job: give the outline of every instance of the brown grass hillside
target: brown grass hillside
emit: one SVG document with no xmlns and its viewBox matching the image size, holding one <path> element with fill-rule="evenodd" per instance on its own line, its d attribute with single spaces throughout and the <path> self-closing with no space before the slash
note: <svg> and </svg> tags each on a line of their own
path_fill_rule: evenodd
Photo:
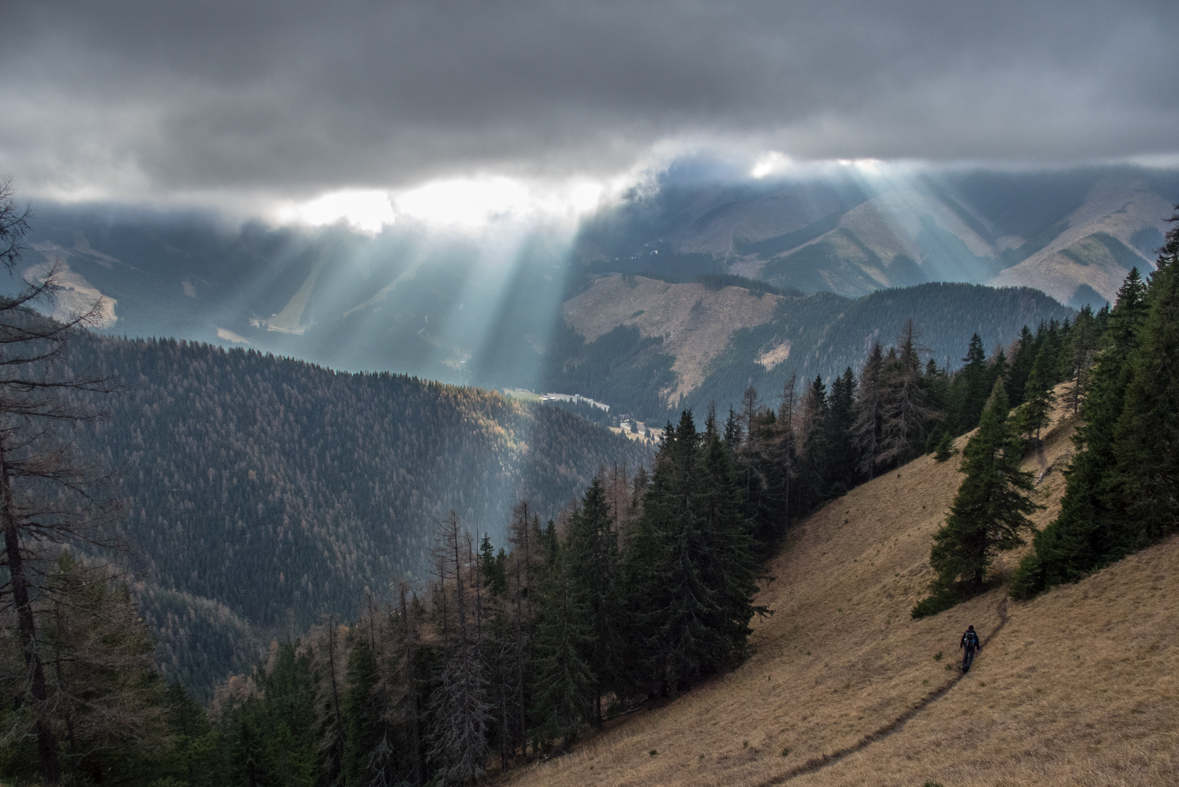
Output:
<svg viewBox="0 0 1179 787">
<path fill-rule="evenodd" d="M 714 291 L 701 284 L 689 283 L 672 284 L 639 276 L 613 276 L 598 278 L 589 289 L 564 304 L 562 314 L 571 327 L 591 342 L 620 325 L 635 326 L 643 337 L 661 336 L 665 339 L 660 351 L 676 358 L 671 369 L 679 376 L 676 389 L 663 392 L 672 406 L 702 382 L 707 363 L 722 353 L 736 330 L 760 325 L 770 320 L 782 299 L 772 294 L 756 295 L 741 287 L 726 287 Z"/>
<path fill-rule="evenodd" d="M 1120 563 L 1076 585 L 1057 589 L 1029 603 L 1006 602 L 1001 588 L 933 618 L 913 622 L 908 612 L 926 588 L 931 534 L 940 526 L 960 481 L 956 459 L 940 464 L 925 456 L 834 501 L 798 528 L 769 570 L 772 576 L 757 600 L 775 610 L 773 616 L 756 622 L 752 657 L 738 669 L 660 708 L 637 712 L 577 744 L 571 754 L 510 773 L 512 787 L 604 785 L 924 785 L 1098 785 L 1179 784 L 1179 648 L 1175 643 L 1175 619 L 1179 614 L 1179 540 L 1174 539 Z M 1051 464 L 1035 495 L 1048 509 L 1036 516 L 1040 527 L 1054 516 L 1064 484 L 1059 470 L 1072 449 L 1069 424 L 1057 422 L 1040 456 L 1030 457 L 1024 468 L 1040 473 Z M 974 624 L 986 643 L 969 676 L 960 679 L 956 666 L 958 638 L 968 624 Z M 1017 555 L 1006 555 L 1002 563 L 1013 568 Z"/>
</svg>

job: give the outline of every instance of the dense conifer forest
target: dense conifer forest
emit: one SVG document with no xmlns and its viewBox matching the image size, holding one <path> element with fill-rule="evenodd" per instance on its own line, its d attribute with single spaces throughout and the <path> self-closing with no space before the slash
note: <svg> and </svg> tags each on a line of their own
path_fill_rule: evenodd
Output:
<svg viewBox="0 0 1179 787">
<path fill-rule="evenodd" d="M 78 449 L 114 471 L 111 493 L 124 503 L 114 533 L 132 547 L 132 563 L 149 617 L 164 634 L 170 676 L 204 685 L 221 678 L 241 649 L 242 627 L 299 632 L 327 613 L 352 617 L 366 588 L 378 589 L 428 574 L 435 525 L 453 509 L 471 526 L 503 545 L 508 515 L 516 499 L 527 499 L 544 518 L 554 515 L 576 497 L 600 467 L 622 462 L 637 467 L 648 455 L 640 446 L 556 408 L 514 402 L 492 393 L 387 374 L 343 374 L 302 362 L 184 342 L 95 338 L 73 343 L 71 362 L 117 384 L 119 393 L 90 402 L 106 416 L 80 429 Z"/>
</svg>

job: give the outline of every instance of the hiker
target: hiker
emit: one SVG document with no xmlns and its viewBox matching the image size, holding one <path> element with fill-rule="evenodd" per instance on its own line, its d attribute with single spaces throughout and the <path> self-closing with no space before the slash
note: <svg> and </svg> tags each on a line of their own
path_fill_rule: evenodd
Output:
<svg viewBox="0 0 1179 787">
<path fill-rule="evenodd" d="M 961 637 L 960 648 L 964 649 L 964 653 L 962 665 L 962 672 L 965 673 L 969 671 L 971 665 L 976 651 L 981 649 L 981 643 L 977 634 L 974 628 L 971 624 Z"/>
</svg>

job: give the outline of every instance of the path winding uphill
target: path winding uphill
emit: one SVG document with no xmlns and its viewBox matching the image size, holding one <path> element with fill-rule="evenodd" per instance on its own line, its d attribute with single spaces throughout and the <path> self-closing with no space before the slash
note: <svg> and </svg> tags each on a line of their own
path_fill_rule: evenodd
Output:
<svg viewBox="0 0 1179 787">
<path fill-rule="evenodd" d="M 1093 576 L 1027 603 L 1006 602 L 1001 588 L 933 618 L 912 622 L 908 612 L 927 587 L 930 537 L 941 524 L 958 486 L 957 459 L 941 464 L 926 456 L 833 502 L 797 529 L 768 572 L 774 576 L 757 599 L 774 610 L 773 616 L 756 622 L 755 654 L 738 669 L 661 708 L 636 713 L 578 744 L 572 754 L 513 773 L 512 785 L 900 785 L 1000 785 L 1179 784 L 1179 649 L 1173 646 L 1174 621 L 1179 614 L 1179 540 L 1172 539 Z M 1070 427 L 1058 417 L 1042 453 L 1024 466 L 1042 476 L 1035 498 L 1047 508 L 1034 517 L 1041 528 L 1055 515 L 1065 483 L 1060 470 L 1071 452 Z M 969 623 L 982 633 L 986 644 L 969 675 L 957 672 L 958 638 Z M 999 568 L 1014 568 L 1020 553 L 1004 555 Z"/>
</svg>

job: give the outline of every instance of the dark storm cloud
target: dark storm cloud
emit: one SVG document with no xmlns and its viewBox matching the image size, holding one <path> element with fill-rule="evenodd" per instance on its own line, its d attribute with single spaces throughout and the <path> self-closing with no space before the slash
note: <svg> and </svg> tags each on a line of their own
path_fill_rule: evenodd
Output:
<svg viewBox="0 0 1179 787">
<path fill-rule="evenodd" d="M 542 176 L 616 171 L 640 160 L 656 145 L 695 144 L 778 150 L 799 158 L 863 157 L 1042 162 L 1173 154 L 1179 149 L 1179 3 L 1169 2 L 782 2 L 361 2 L 10 2 L 0 12 L 0 167 L 33 191 L 71 190 L 147 196 L 205 191 L 306 195 L 334 187 L 391 187 L 480 169 Z"/>
</svg>

